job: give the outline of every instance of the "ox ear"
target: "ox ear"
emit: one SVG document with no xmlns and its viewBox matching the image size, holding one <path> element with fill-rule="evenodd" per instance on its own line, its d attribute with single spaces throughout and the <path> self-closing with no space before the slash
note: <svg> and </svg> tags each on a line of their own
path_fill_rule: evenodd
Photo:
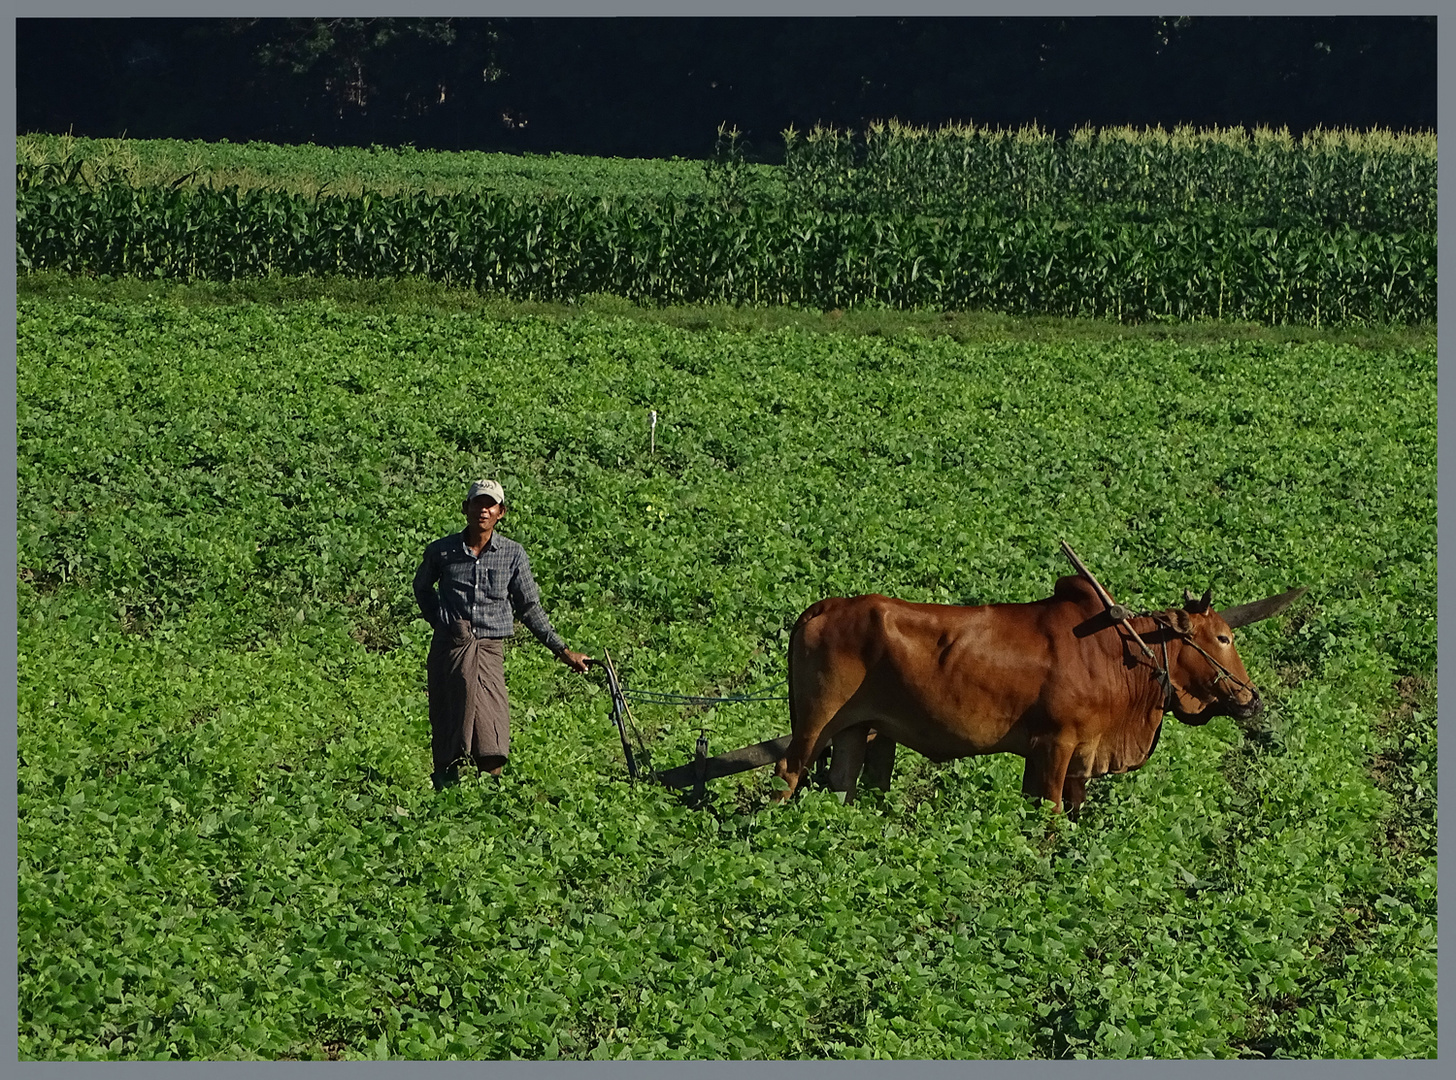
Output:
<svg viewBox="0 0 1456 1080">
<path fill-rule="evenodd" d="M 1231 628 L 1236 628 L 1269 618 L 1284 610 L 1297 600 L 1308 590 L 1304 586 L 1259 601 L 1230 608 L 1218 613 Z"/>
<path fill-rule="evenodd" d="M 1189 590 L 1185 589 L 1185 611 L 1192 614 L 1203 614 L 1208 611 L 1211 599 L 1211 586 L 1203 595 L 1201 599 L 1195 599 Z"/>
<path fill-rule="evenodd" d="M 1192 633 L 1192 624 L 1187 610 L 1173 609 L 1170 613 L 1170 621 L 1173 628 L 1179 635 L 1186 637 Z"/>
</svg>

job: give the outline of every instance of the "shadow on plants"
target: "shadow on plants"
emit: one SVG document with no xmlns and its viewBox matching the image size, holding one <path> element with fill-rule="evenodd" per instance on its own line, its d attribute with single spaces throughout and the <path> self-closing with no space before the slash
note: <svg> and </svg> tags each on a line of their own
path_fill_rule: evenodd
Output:
<svg viewBox="0 0 1456 1080">
<path fill-rule="evenodd" d="M 1039 1056 L 1055 1060 L 1073 1057 L 1089 1048 L 1100 1025 L 1105 1008 L 1096 1009 L 1095 990 L 1090 994 L 1066 985 L 1058 985 L 1049 989 L 1051 1010 L 1046 1015 L 1043 1023 L 1031 1037 Z"/>
</svg>

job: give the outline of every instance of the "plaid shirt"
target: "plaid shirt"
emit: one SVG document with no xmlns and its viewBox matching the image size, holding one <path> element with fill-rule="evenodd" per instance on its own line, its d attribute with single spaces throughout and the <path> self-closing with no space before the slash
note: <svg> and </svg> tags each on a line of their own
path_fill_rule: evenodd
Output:
<svg viewBox="0 0 1456 1080">
<path fill-rule="evenodd" d="M 478 557 L 469 552 L 463 531 L 444 537 L 427 546 L 412 586 L 423 617 L 439 630 L 453 620 L 470 621 L 477 637 L 504 638 L 514 633 L 513 611 L 542 644 L 558 655 L 566 648 L 541 605 L 527 556 L 521 545 L 494 532 Z"/>
</svg>

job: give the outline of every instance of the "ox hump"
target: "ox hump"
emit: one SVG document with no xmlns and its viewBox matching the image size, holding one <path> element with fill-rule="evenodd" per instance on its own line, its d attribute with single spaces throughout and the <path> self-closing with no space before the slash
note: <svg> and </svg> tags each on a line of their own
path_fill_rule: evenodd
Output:
<svg viewBox="0 0 1456 1080">
<path fill-rule="evenodd" d="M 1056 581 L 1053 594 L 1053 598 L 1081 605 L 1091 603 L 1096 610 L 1101 610 L 1101 602 L 1091 584 L 1079 575 L 1066 575 Z"/>
</svg>

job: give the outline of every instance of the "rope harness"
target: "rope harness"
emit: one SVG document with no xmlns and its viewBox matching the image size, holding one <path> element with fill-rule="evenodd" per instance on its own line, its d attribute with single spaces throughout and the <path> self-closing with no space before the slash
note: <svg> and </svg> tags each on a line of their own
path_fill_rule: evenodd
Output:
<svg viewBox="0 0 1456 1080">
<path fill-rule="evenodd" d="M 1239 678 L 1195 641 L 1191 634 L 1183 632 L 1175 626 L 1164 612 L 1148 612 L 1128 613 L 1127 618 L 1148 618 L 1171 635 L 1160 642 L 1162 649 L 1162 666 L 1158 668 L 1156 660 L 1149 648 L 1128 624 L 1118 621 L 1118 629 L 1125 629 L 1142 647 L 1143 651 L 1153 663 L 1155 679 L 1164 690 L 1164 712 L 1172 711 L 1172 706 L 1176 700 L 1176 693 L 1171 680 L 1168 641 L 1173 637 L 1177 637 L 1185 647 L 1190 648 L 1202 656 L 1214 670 L 1214 686 L 1220 689 L 1227 683 L 1253 692 L 1252 684 Z"/>
<path fill-rule="evenodd" d="M 1168 642 L 1173 636 L 1205 658 L 1214 669 L 1214 686 L 1220 688 L 1227 682 L 1252 692 L 1254 686 L 1236 676 L 1198 644 L 1189 633 L 1182 631 L 1162 612 L 1133 612 L 1116 603 L 1076 555 L 1065 541 L 1061 542 L 1062 551 L 1096 592 L 1124 643 L 1128 648 L 1128 638 L 1135 642 L 1153 666 L 1155 681 L 1162 687 L 1164 712 L 1171 712 L 1176 701 L 1176 693 L 1171 680 Z M 1162 666 L 1158 666 L 1156 655 L 1130 623 L 1132 618 L 1148 618 L 1170 635 L 1162 640 Z"/>
<path fill-rule="evenodd" d="M 705 705 L 724 703 L 747 703 L 788 700 L 787 695 L 773 695 L 765 693 L 711 697 L 632 689 L 622 686 L 622 692 L 624 696 L 637 700 L 660 704 Z"/>
</svg>

